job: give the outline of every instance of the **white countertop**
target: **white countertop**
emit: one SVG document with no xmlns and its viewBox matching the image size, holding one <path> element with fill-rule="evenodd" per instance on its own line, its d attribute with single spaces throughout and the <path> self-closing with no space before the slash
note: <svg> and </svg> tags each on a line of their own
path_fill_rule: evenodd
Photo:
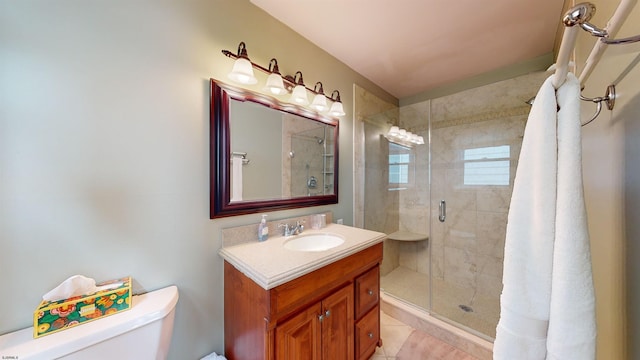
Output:
<svg viewBox="0 0 640 360">
<path fill-rule="evenodd" d="M 325 228 L 318 230 L 305 230 L 301 235 L 318 234 L 334 234 L 344 238 L 345 242 L 337 247 L 324 251 L 312 252 L 288 250 L 284 246 L 285 241 L 296 237 L 273 236 L 263 242 L 252 242 L 223 248 L 219 250 L 220 256 L 263 288 L 267 290 L 309 273 L 331 263 L 349 256 L 380 242 L 386 238 L 386 234 L 378 232 L 337 224 L 328 224 Z"/>
</svg>

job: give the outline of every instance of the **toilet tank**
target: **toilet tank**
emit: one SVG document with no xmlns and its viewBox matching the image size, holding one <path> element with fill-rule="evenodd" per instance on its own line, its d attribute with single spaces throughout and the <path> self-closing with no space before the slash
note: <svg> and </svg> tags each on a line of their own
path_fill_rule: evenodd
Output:
<svg viewBox="0 0 640 360">
<path fill-rule="evenodd" d="M 176 286 L 170 286 L 165 288 L 132 297 L 132 306 L 129 310 L 36 339 L 33 338 L 33 328 L 28 328 L 0 336 L 0 359 L 38 359 L 49 360 L 54 359 L 77 360 L 125 359 L 146 360 L 166 359 L 171 341 L 176 304 L 178 300 L 178 291 Z"/>
</svg>

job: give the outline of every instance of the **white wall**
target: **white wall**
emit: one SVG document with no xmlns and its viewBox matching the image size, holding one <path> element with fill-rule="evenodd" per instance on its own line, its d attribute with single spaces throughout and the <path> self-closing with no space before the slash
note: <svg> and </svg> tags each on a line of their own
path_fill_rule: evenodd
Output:
<svg viewBox="0 0 640 360">
<path fill-rule="evenodd" d="M 583 171 L 593 265 L 597 310 L 598 341 L 597 356 L 599 360 L 640 358 L 640 313 L 635 309 L 640 301 L 640 268 L 638 264 L 640 249 L 638 243 L 640 232 L 640 177 L 638 171 L 640 164 L 640 82 L 640 67 L 632 68 L 626 76 L 620 77 L 630 64 L 639 60 L 640 45 L 611 45 L 585 85 L 583 95 L 590 97 L 604 96 L 607 85 L 617 82 L 617 95 L 614 111 L 605 110 L 593 123 L 583 127 Z M 600 27 L 604 27 L 620 1 L 595 0 L 597 12 L 591 22 Z M 578 39 L 576 58 L 580 72 L 595 41 L 593 37 L 581 32 Z M 618 35 L 622 37 L 640 34 L 640 6 L 636 6 Z M 582 102 L 582 115 L 585 120 L 594 114 L 595 107 L 592 103 Z"/>
<path fill-rule="evenodd" d="M 148 291 L 176 283 L 180 291 L 171 355 L 171 359 L 195 359 L 213 351 L 223 351 L 223 264 L 217 253 L 222 228 L 259 222 L 259 215 L 209 220 L 209 77 L 225 79 L 233 61 L 220 53 L 222 49 L 236 50 L 240 41 L 245 41 L 252 60 L 265 66 L 271 57 L 278 57 L 281 72 L 289 75 L 300 69 L 309 83 L 322 80 L 326 90 L 339 89 L 347 114 L 352 113 L 352 83 L 358 83 L 381 96 L 391 97 L 245 0 L 131 1 L 24 1 L 0 1 L 0 290 L 0 334 L 30 326 L 40 296 L 70 275 L 78 273 L 104 280 L 131 274 L 136 291 Z M 334 218 L 344 218 L 346 224 L 352 223 L 352 120 L 350 115 L 343 118 L 340 128 L 340 201 L 339 205 L 271 213 L 270 220 L 325 210 L 334 210 Z"/>
</svg>

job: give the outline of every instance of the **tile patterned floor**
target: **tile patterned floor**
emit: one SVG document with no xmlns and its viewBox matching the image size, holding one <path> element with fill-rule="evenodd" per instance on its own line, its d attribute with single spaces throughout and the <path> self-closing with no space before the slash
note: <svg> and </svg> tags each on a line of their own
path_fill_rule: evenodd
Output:
<svg viewBox="0 0 640 360">
<path fill-rule="evenodd" d="M 417 353 L 412 353 L 411 347 L 401 350 L 414 331 L 419 331 L 389 316 L 381 311 L 381 335 L 383 342 L 383 347 L 377 348 L 375 353 L 369 360 L 474 360 L 476 358 L 456 348 L 433 337 L 427 335 L 429 343 L 427 352 L 424 348 L 416 347 Z"/>
</svg>

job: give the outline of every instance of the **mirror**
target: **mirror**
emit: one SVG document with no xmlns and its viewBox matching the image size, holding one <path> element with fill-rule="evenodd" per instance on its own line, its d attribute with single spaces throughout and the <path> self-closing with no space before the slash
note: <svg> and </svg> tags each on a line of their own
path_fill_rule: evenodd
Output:
<svg viewBox="0 0 640 360">
<path fill-rule="evenodd" d="M 228 216 L 338 203 L 338 132 L 339 124 L 337 120 L 296 105 L 281 102 L 269 96 L 233 86 L 211 79 L 210 124 L 210 217 L 215 218 Z"/>
</svg>

